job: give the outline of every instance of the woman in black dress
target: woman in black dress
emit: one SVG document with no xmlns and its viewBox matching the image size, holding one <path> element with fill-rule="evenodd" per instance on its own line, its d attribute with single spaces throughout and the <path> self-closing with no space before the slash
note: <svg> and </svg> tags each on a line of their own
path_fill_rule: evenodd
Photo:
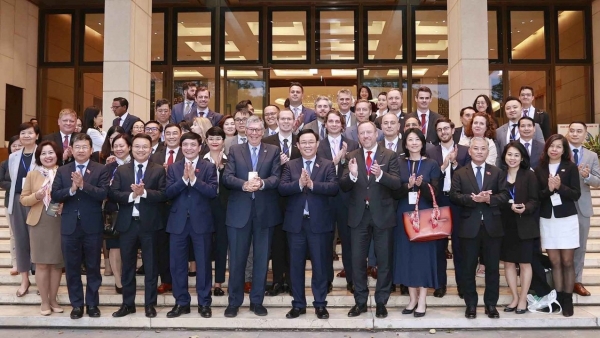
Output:
<svg viewBox="0 0 600 338">
<path fill-rule="evenodd" d="M 527 296 L 532 277 L 532 270 L 531 263 L 534 258 L 535 251 L 534 246 L 535 240 L 540 234 L 539 227 L 535 214 L 539 205 L 537 180 L 534 172 L 530 170 L 530 161 L 528 153 L 522 144 L 518 141 L 513 141 L 506 146 L 501 157 L 502 163 L 506 167 L 507 185 L 510 195 L 510 201 L 500 206 L 502 212 L 501 216 L 504 230 L 504 236 L 501 249 L 500 259 L 504 262 L 505 276 L 513 298 L 510 304 L 504 308 L 504 312 L 515 312 L 519 314 L 527 313 Z M 520 265 L 520 275 L 521 293 L 517 292 L 517 273 L 516 264 Z"/>
</svg>

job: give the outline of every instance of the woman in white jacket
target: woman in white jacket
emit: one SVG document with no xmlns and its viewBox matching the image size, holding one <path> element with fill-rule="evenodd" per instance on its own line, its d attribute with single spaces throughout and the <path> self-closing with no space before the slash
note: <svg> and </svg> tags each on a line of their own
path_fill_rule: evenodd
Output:
<svg viewBox="0 0 600 338">
<path fill-rule="evenodd" d="M 106 132 L 102 130 L 103 118 L 100 108 L 94 106 L 90 106 L 85 109 L 83 116 L 83 126 L 81 132 L 87 134 L 91 137 L 93 145 L 93 152 L 100 151 L 105 140 Z"/>
</svg>

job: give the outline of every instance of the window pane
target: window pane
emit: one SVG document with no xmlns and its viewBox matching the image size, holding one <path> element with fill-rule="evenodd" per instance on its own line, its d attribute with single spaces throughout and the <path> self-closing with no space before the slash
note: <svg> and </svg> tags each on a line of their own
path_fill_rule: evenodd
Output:
<svg viewBox="0 0 600 338">
<path fill-rule="evenodd" d="M 488 47 L 489 45 L 488 58 L 491 59 L 498 59 L 498 42 L 497 11 L 488 11 Z"/>
<path fill-rule="evenodd" d="M 363 81 L 362 85 L 369 87 L 373 97 L 372 101 L 377 105 L 378 111 L 377 109 L 378 115 L 387 112 L 387 103 L 384 98 L 379 105 L 378 95 L 383 92 L 387 93 L 391 88 L 402 88 L 403 99 L 405 99 L 407 93 L 406 68 L 399 67 L 401 68 L 383 69 L 369 69 L 363 70 Z M 400 85 L 400 80 L 402 77 L 402 85 Z M 402 70 L 402 75 L 399 74 Z"/>
<path fill-rule="evenodd" d="M 431 59 L 448 59 L 448 38 L 446 18 L 447 18 L 447 11 L 443 10 L 430 10 L 426 11 L 415 11 L 416 56 L 416 60 Z"/>
<path fill-rule="evenodd" d="M 211 61 L 211 43 L 212 25 L 210 12 L 193 12 L 189 13 L 177 13 L 177 61 Z"/>
<path fill-rule="evenodd" d="M 319 60 L 329 60 L 333 61 L 348 60 L 355 60 L 355 33 L 356 29 L 354 19 L 354 11 L 320 11 L 319 24 L 320 41 L 317 40 L 319 52 Z"/>
<path fill-rule="evenodd" d="M 367 24 L 368 36 L 368 60 L 390 60 L 394 59 L 399 60 L 403 60 L 403 42 L 402 38 L 403 24 L 402 10 L 368 11 L 368 20 Z"/>
<path fill-rule="evenodd" d="M 64 108 L 75 108 L 74 97 L 75 90 L 74 87 L 74 68 L 51 68 L 42 70 L 41 87 L 41 125 L 42 133 L 46 134 L 54 132 L 58 130 L 57 120 L 60 110 Z"/>
<path fill-rule="evenodd" d="M 532 103 L 533 107 L 548 112 L 549 106 L 549 101 L 547 88 L 546 71 L 509 71 L 508 75 L 509 83 L 509 95 L 519 97 L 521 86 L 527 86 L 532 87 L 534 91 L 534 100 Z M 498 115 L 505 117 L 504 111 Z"/>
<path fill-rule="evenodd" d="M 586 31 L 584 26 L 585 22 L 584 11 L 559 11 L 558 14 L 559 46 L 559 59 L 583 59 L 586 57 L 585 52 Z"/>
<path fill-rule="evenodd" d="M 85 21 L 84 44 L 84 61 L 89 62 L 99 62 L 103 61 L 104 39 L 104 14 L 100 13 L 96 14 L 85 14 Z"/>
<path fill-rule="evenodd" d="M 225 12 L 225 61 L 252 61 L 259 60 L 259 38 L 260 26 L 259 13 L 255 11 L 251 12 Z"/>
<path fill-rule="evenodd" d="M 556 110 L 557 124 L 566 124 L 578 120 L 586 122 L 591 122 L 590 109 L 591 96 L 590 89 L 590 82 L 588 68 L 584 66 L 556 66 Z M 535 95 L 537 99 L 538 94 L 536 91 Z"/>
<path fill-rule="evenodd" d="M 265 83 L 263 80 L 263 71 L 247 70 L 226 70 L 226 76 L 227 96 L 225 100 L 225 110 L 224 114 L 233 115 L 235 114 L 235 105 L 242 100 L 250 100 L 254 109 L 254 114 L 262 117 L 263 98 L 266 94 L 265 89 Z"/>
<path fill-rule="evenodd" d="M 151 75 L 150 101 L 151 106 L 150 109 L 150 115 L 151 119 L 155 119 L 155 115 L 154 110 L 156 101 L 159 99 L 165 98 L 163 92 L 164 85 L 163 84 L 163 72 L 152 72 Z M 172 109 L 172 103 L 171 106 Z"/>
<path fill-rule="evenodd" d="M 441 66 L 414 67 L 412 70 L 412 86 L 413 96 L 415 96 L 418 88 L 422 86 L 428 87 L 432 92 L 432 101 L 430 105 L 430 110 L 449 118 L 449 103 L 448 80 L 448 67 L 444 65 Z M 416 103 L 414 103 L 414 98 L 411 98 L 413 107 L 412 111 L 416 111 Z M 405 100 L 405 106 L 407 105 Z"/>
<path fill-rule="evenodd" d="M 72 18 L 72 14 L 50 14 L 46 16 L 46 23 L 45 32 L 46 36 L 45 47 L 45 53 L 44 60 L 47 62 L 71 62 L 71 38 Z"/>
<path fill-rule="evenodd" d="M 512 11 L 510 14 L 510 20 L 511 24 L 510 31 L 511 37 L 512 59 L 546 59 L 546 54 L 544 11 Z"/>
<path fill-rule="evenodd" d="M 213 99 L 215 92 L 215 71 L 214 67 L 176 67 L 173 74 L 174 76 L 174 97 L 172 105 L 173 105 L 184 101 L 183 93 L 183 84 L 187 82 L 193 82 L 200 86 L 204 86 L 208 88 L 211 94 L 211 100 L 209 103 L 209 109 L 215 110 L 215 103 Z"/>
<path fill-rule="evenodd" d="M 152 29 L 151 52 L 151 61 L 164 61 L 164 13 L 152 13 Z"/>
<path fill-rule="evenodd" d="M 306 12 L 278 11 L 272 13 L 272 52 L 272 60 L 307 60 L 307 25 Z"/>
<path fill-rule="evenodd" d="M 83 73 L 83 108 L 85 108 L 93 105 L 102 108 L 103 98 L 103 73 Z"/>
</svg>

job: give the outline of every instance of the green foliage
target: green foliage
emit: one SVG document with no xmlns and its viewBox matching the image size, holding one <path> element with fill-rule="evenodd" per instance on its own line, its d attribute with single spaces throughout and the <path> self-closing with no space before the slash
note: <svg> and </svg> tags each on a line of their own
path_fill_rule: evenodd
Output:
<svg viewBox="0 0 600 338">
<path fill-rule="evenodd" d="M 586 142 L 584 142 L 583 146 L 587 149 L 594 152 L 600 157 L 600 135 L 597 135 L 592 137 L 588 137 Z"/>
</svg>

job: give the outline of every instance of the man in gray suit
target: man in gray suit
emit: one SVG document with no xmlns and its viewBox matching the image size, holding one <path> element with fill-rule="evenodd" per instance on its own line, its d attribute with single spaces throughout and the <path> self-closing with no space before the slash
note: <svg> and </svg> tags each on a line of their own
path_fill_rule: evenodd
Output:
<svg viewBox="0 0 600 338">
<path fill-rule="evenodd" d="M 353 114 L 351 110 L 352 100 L 352 92 L 348 89 L 340 89 L 337 94 L 337 99 L 338 109 L 341 114 L 345 120 L 346 129 L 352 126 L 356 126 L 357 124 L 356 118 L 354 112 Z"/>
<path fill-rule="evenodd" d="M 536 122 L 532 118 L 528 117 L 521 117 L 518 122 L 518 129 L 520 137 L 519 140 L 523 145 L 528 152 L 530 159 L 530 167 L 534 169 L 537 167 L 544 149 L 545 144 L 534 139 Z"/>
<path fill-rule="evenodd" d="M 193 82 L 188 82 L 183 84 L 183 91 L 184 101 L 174 105 L 172 109 L 171 121 L 174 123 L 178 123 L 184 120 L 185 115 L 189 114 L 190 111 L 195 111 L 196 109 L 195 97 L 197 86 L 197 84 Z"/>
<path fill-rule="evenodd" d="M 576 203 L 578 214 L 579 224 L 580 246 L 574 251 L 574 259 L 576 279 L 573 292 L 583 296 L 590 296 L 591 294 L 582 283 L 582 278 L 587 242 L 590 226 L 590 218 L 593 214 L 590 187 L 600 187 L 600 168 L 597 154 L 581 146 L 587 137 L 587 126 L 584 122 L 578 121 L 573 121 L 569 126 L 569 130 L 567 136 L 569 142 L 572 159 L 579 168 L 581 192 L 581 196 Z"/>
<path fill-rule="evenodd" d="M 234 116 L 235 127 L 238 134 L 225 140 L 225 154 L 228 154 L 231 146 L 237 144 L 242 144 L 247 143 L 248 138 L 246 134 L 246 123 L 251 114 L 249 110 L 245 108 L 240 108 L 242 109 L 238 110 Z"/>
<path fill-rule="evenodd" d="M 355 104 L 355 115 L 357 123 L 365 122 L 369 121 L 369 118 L 372 112 L 370 102 L 363 99 L 359 99 Z M 358 127 L 357 125 L 352 125 L 354 126 L 346 127 L 344 134 L 345 137 L 353 140 L 354 141 L 359 142 Z M 376 128 L 376 134 L 377 142 L 384 140 L 384 135 L 382 131 L 378 128 Z"/>
<path fill-rule="evenodd" d="M 330 99 L 325 96 L 318 96 L 315 102 L 315 106 L 317 118 L 304 126 L 304 129 L 311 129 L 318 135 L 320 140 L 326 139 L 326 129 L 325 127 L 326 117 L 332 107 L 332 103 Z"/>
<path fill-rule="evenodd" d="M 191 109 L 184 117 L 185 121 L 192 122 L 194 118 L 199 117 L 203 117 L 207 118 L 211 122 L 212 126 L 218 126 L 220 121 L 223 117 L 223 115 L 214 111 L 209 109 L 210 97 L 210 92 L 207 87 L 201 86 L 197 88 L 195 98 L 195 109 Z"/>
<path fill-rule="evenodd" d="M 522 116 L 522 105 L 520 101 L 517 97 L 510 96 L 505 99 L 505 104 L 504 108 L 507 119 L 510 121 L 496 129 L 496 142 L 498 145 L 498 154 L 502 153 L 506 145 L 512 141 L 519 139 L 520 135 L 518 126 L 519 120 Z M 534 140 L 544 143 L 544 137 L 539 125 L 535 124 Z M 500 155 L 497 159 L 497 166 L 499 166 L 501 162 Z"/>
</svg>

